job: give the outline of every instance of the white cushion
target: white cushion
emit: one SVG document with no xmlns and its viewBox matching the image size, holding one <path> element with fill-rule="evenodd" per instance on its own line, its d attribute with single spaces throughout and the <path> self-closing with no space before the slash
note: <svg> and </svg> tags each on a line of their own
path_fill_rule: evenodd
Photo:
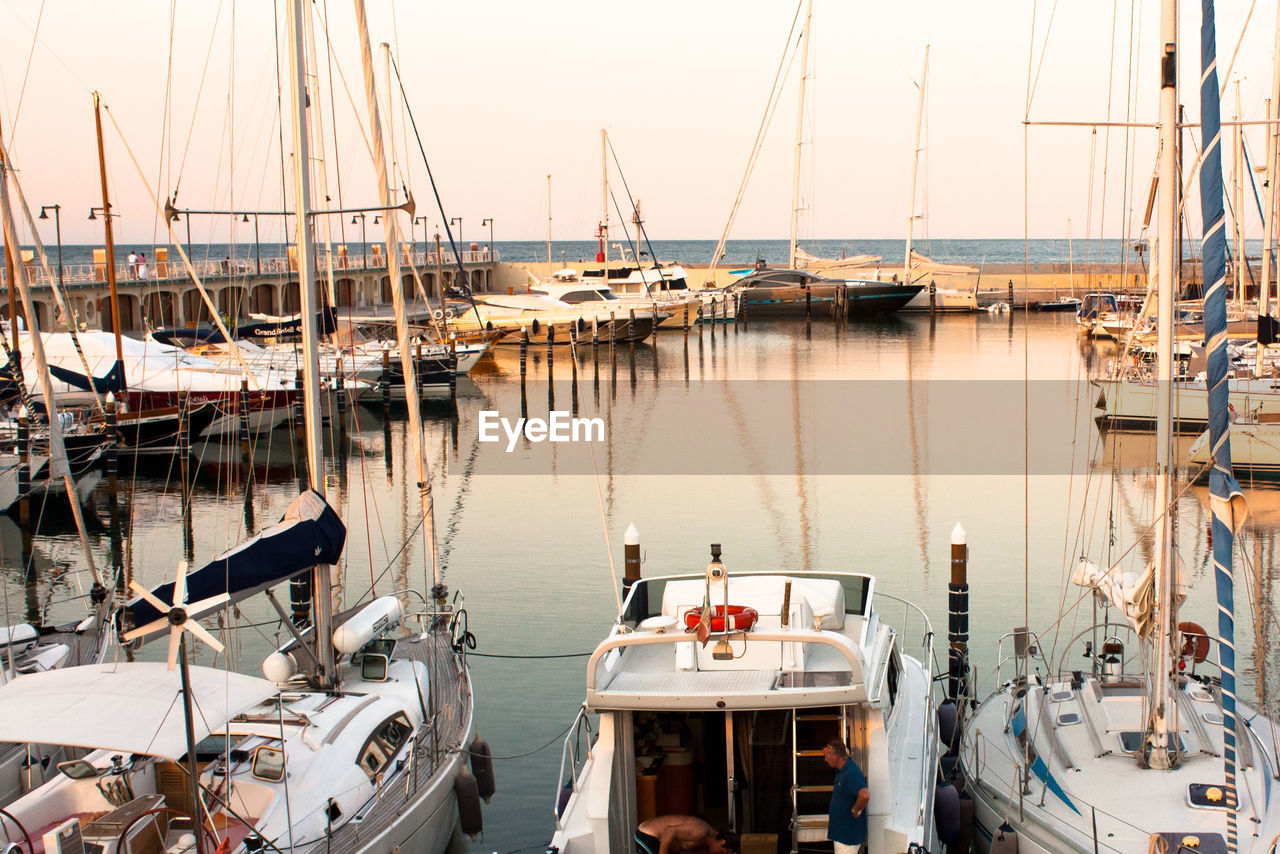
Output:
<svg viewBox="0 0 1280 854">
<path fill-rule="evenodd" d="M 843 629 L 845 617 L 843 588 L 838 581 L 830 579 L 792 578 L 785 576 L 753 576 L 735 577 L 731 575 L 729 581 L 729 605 L 755 608 L 761 616 L 780 616 L 787 580 L 793 582 L 791 595 L 793 606 L 803 599 L 816 617 L 821 617 L 821 629 L 838 630 Z M 664 588 L 662 613 L 683 620 L 684 613 L 692 608 L 701 606 L 707 589 L 705 580 L 690 580 L 669 581 Z M 711 587 L 711 602 L 713 606 L 724 604 L 723 584 L 713 583 Z"/>
</svg>

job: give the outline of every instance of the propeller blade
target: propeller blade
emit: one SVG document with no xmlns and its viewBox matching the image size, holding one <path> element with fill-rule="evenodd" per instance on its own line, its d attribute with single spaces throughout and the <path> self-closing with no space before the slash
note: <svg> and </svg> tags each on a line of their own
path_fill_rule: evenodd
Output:
<svg viewBox="0 0 1280 854">
<path fill-rule="evenodd" d="M 188 566 L 187 562 L 184 560 L 178 562 L 175 578 L 175 584 L 173 594 L 173 604 L 176 605 L 186 604 L 187 594 L 186 578 Z"/>
<path fill-rule="evenodd" d="M 139 637 L 143 637 L 161 631 L 170 625 L 168 617 L 164 616 L 159 619 L 140 627 L 138 627 L 126 633 L 122 638 L 126 641 L 131 641 Z"/>
<path fill-rule="evenodd" d="M 222 652 L 225 648 L 219 641 L 202 626 L 194 620 L 189 620 L 181 626 L 191 633 L 217 652 Z"/>
<path fill-rule="evenodd" d="M 226 593 L 221 593 L 216 595 L 186 606 L 186 610 L 190 619 L 194 619 L 209 611 L 216 609 L 223 604 L 230 600 L 230 596 Z"/>
<path fill-rule="evenodd" d="M 148 589 L 139 584 L 137 581 L 130 581 L 130 588 L 160 612 L 167 613 L 172 606 L 163 602 Z"/>
<path fill-rule="evenodd" d="M 182 626 L 172 625 L 170 628 L 170 632 L 167 657 L 168 670 L 173 671 L 177 666 L 177 656 L 179 652 L 179 646 L 182 630 Z"/>
</svg>

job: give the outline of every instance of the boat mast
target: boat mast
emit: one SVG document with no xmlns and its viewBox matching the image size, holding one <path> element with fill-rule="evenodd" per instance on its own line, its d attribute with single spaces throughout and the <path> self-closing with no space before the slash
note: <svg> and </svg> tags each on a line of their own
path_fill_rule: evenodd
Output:
<svg viewBox="0 0 1280 854">
<path fill-rule="evenodd" d="M 903 273 L 903 283 L 909 285 L 911 281 L 910 273 L 914 222 L 916 218 L 914 211 L 916 199 L 918 165 L 920 150 L 920 140 L 926 95 L 929 49 L 929 45 L 926 45 L 924 55 L 915 123 L 915 144 L 913 150 L 913 164 L 911 172 L 908 211 L 908 226 Z"/>
<path fill-rule="evenodd" d="M 292 0 L 292 13 L 289 20 L 289 46 L 292 76 L 294 168 L 294 185 L 296 201 L 296 243 L 298 250 L 302 321 L 304 392 L 303 412 L 306 435 L 307 469 L 311 488 L 323 496 L 325 492 L 319 385 L 318 332 L 316 325 L 318 306 L 315 254 L 310 232 L 311 218 L 310 162 L 308 140 L 307 101 L 305 78 L 305 52 L 303 44 L 303 12 L 301 0 Z M 324 687 L 332 687 L 336 678 L 334 650 L 332 643 L 332 582 L 329 565 L 317 565 L 312 572 L 312 593 L 316 656 L 319 666 L 317 681 Z"/>
<path fill-rule="evenodd" d="M 1157 320 L 1158 356 L 1156 462 L 1156 530 L 1154 627 L 1149 692 L 1146 751 L 1140 751 L 1139 761 L 1154 769 L 1167 769 L 1173 765 L 1175 749 L 1171 746 L 1169 726 L 1173 707 L 1171 672 L 1173 665 L 1172 644 L 1176 626 L 1176 560 L 1173 549 L 1172 482 L 1172 455 L 1173 301 L 1178 287 L 1179 267 L 1176 256 L 1179 175 L 1177 157 L 1177 41 L 1176 0 L 1163 0 L 1161 20 L 1158 172 L 1160 200 L 1157 234 L 1158 271 Z"/>
<path fill-rule="evenodd" d="M 804 23 L 801 37 L 804 43 L 801 61 L 801 71 L 799 85 L 799 100 L 797 114 L 796 138 L 793 167 L 793 185 L 788 264 L 789 268 L 796 268 L 796 257 L 799 204 L 801 157 L 803 137 L 803 128 L 810 39 L 810 30 L 813 0 L 807 0 Z"/>
<path fill-rule="evenodd" d="M 416 466 L 417 484 L 424 521 L 423 527 L 432 569 L 431 597 L 442 605 L 446 595 L 441 582 L 430 476 L 423 448 L 423 430 L 415 353 L 409 338 L 403 292 L 400 281 L 400 259 L 398 221 L 399 209 L 393 209 L 382 126 L 378 107 L 370 41 L 364 0 L 355 0 L 356 28 L 359 39 L 374 165 L 378 182 L 379 205 L 385 208 L 384 217 L 388 270 L 391 280 L 396 332 L 406 396 L 409 425 Z M 389 46 L 384 43 L 383 47 L 389 56 Z"/>
<path fill-rule="evenodd" d="M 1277 159 L 1280 155 L 1280 125 L 1269 125 L 1267 140 L 1267 158 L 1265 174 L 1264 246 L 1261 277 L 1262 284 L 1259 311 L 1261 315 L 1270 316 L 1270 287 L 1272 267 L 1274 260 L 1274 238 L 1276 199 L 1276 182 L 1280 177 L 1277 173 Z M 1267 120 L 1272 121 L 1280 110 L 1280 26 L 1277 26 L 1273 62 L 1273 75 L 1271 97 L 1268 102 Z M 1261 357 L 1265 348 L 1259 346 L 1259 367 L 1261 367 Z M 1280 21 L 1280 1 L 1277 5 L 1277 20 Z M 1280 287 L 1280 280 L 1275 283 Z"/>
<path fill-rule="evenodd" d="M 1239 122 L 1242 117 L 1241 112 L 1240 83 L 1238 78 L 1235 82 L 1235 119 L 1233 155 L 1233 252 L 1235 256 L 1234 273 L 1237 309 L 1243 310 L 1245 302 L 1245 272 L 1247 268 L 1247 260 L 1245 255 L 1243 226 L 1244 208 L 1244 176 L 1242 170 L 1242 157 L 1243 145 L 1242 128 Z"/>
<path fill-rule="evenodd" d="M 547 274 L 549 276 L 551 272 L 552 258 L 552 227 L 551 180 L 552 176 L 549 172 L 546 177 L 548 190 L 547 201 L 547 239 L 546 243 L 548 271 Z"/>
<path fill-rule="evenodd" d="M 602 218 L 600 226 L 601 256 L 596 261 L 603 261 L 605 283 L 608 284 L 608 257 L 609 199 L 607 159 L 607 130 L 602 128 L 601 132 L 602 170 Z"/>
<path fill-rule="evenodd" d="M 122 365 L 122 377 L 124 372 L 118 301 L 111 204 L 109 198 L 101 119 L 100 93 L 95 91 L 93 95 L 98 155 L 105 236 L 106 270 L 112 319 L 112 330 L 115 340 L 117 362 Z"/>
</svg>

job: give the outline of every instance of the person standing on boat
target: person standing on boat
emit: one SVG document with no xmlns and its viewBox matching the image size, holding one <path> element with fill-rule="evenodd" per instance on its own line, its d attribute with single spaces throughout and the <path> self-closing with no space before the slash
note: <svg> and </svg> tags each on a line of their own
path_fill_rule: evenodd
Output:
<svg viewBox="0 0 1280 854">
<path fill-rule="evenodd" d="M 132 278 L 136 277 L 137 265 L 137 256 L 135 252 L 131 251 L 127 257 L 127 266 L 128 276 Z"/>
<path fill-rule="evenodd" d="M 832 738 L 824 747 L 823 754 L 827 765 L 836 770 L 829 810 L 828 827 L 828 839 L 834 843 L 835 854 L 857 854 L 865 844 L 868 832 L 865 810 L 870 798 L 870 794 L 863 771 L 852 759 L 842 738 Z"/>
</svg>

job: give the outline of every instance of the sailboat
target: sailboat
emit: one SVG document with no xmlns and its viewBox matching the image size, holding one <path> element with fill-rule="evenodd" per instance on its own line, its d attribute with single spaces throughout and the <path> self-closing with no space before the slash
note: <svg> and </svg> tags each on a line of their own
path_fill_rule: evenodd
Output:
<svg viewBox="0 0 1280 854">
<path fill-rule="evenodd" d="M 1153 851 L 1274 852 L 1280 826 L 1274 781 L 1279 773 L 1275 724 L 1259 711 L 1237 701 L 1232 570 L 1233 536 L 1246 517 L 1242 499 L 1231 473 L 1230 437 L 1227 432 L 1225 257 L 1213 3 L 1203 4 L 1201 122 L 1208 149 L 1201 170 L 1206 298 L 1206 332 L 1209 342 L 1209 418 L 1214 461 L 1211 475 L 1212 549 L 1219 618 L 1216 633 L 1177 618 L 1185 593 L 1184 571 L 1174 547 L 1173 372 L 1173 310 L 1178 274 L 1176 259 L 1178 211 L 1176 3 L 1162 3 L 1160 54 L 1158 331 L 1161 398 L 1158 406 L 1154 556 L 1142 573 L 1124 573 L 1119 565 L 1102 569 L 1082 559 L 1072 577 L 1108 606 L 1108 624 L 1079 632 L 1058 661 L 1048 661 L 1042 639 L 1022 627 L 1001 641 L 996 690 L 979 705 L 965 727 L 959 753 L 966 786 L 974 802 L 979 845 L 995 851 L 1144 853 Z M 1084 660 L 1076 655 L 1077 641 L 1084 645 Z"/>
<path fill-rule="evenodd" d="M 459 822 L 459 801 L 474 819 L 481 790 L 465 768 L 468 755 L 479 771 L 483 760 L 472 755 L 473 703 L 457 611 L 440 577 L 420 421 L 409 408 L 434 583 L 418 609 L 409 611 L 406 597 L 384 596 L 339 616 L 332 613 L 331 568 L 345 545 L 345 526 L 324 497 L 316 313 L 318 299 L 311 219 L 325 212 L 311 207 L 302 2 L 295 0 L 289 17 L 297 214 L 302 304 L 308 489 L 297 498 L 278 524 L 192 573 L 179 563 L 173 582 L 150 590 L 135 584 L 124 618 L 129 643 L 167 632 L 169 660 L 80 667 L 34 674 L 0 688 L 0 740 L 69 745 L 85 750 L 83 758 L 58 764 L 61 774 L 9 805 L 0 829 L 4 841 L 34 850 L 38 838 L 46 852 L 152 850 L 214 852 L 444 852 Z M 219 652 L 223 645 L 197 622 L 199 617 L 262 592 L 279 607 L 269 590 L 295 576 L 310 581 L 310 625 L 296 625 L 280 607 L 282 623 L 295 638 L 264 661 L 264 678 L 187 664 L 188 635 Z M 382 199 L 387 193 L 363 2 L 355 1 Z M 406 382 L 414 382 L 413 353 L 403 345 L 400 354 Z M 402 303 L 397 299 L 397 329 L 406 343 Z M 393 217 L 389 217 L 388 243 L 398 241 Z M 473 819 L 463 830 L 477 832 Z"/>
</svg>

